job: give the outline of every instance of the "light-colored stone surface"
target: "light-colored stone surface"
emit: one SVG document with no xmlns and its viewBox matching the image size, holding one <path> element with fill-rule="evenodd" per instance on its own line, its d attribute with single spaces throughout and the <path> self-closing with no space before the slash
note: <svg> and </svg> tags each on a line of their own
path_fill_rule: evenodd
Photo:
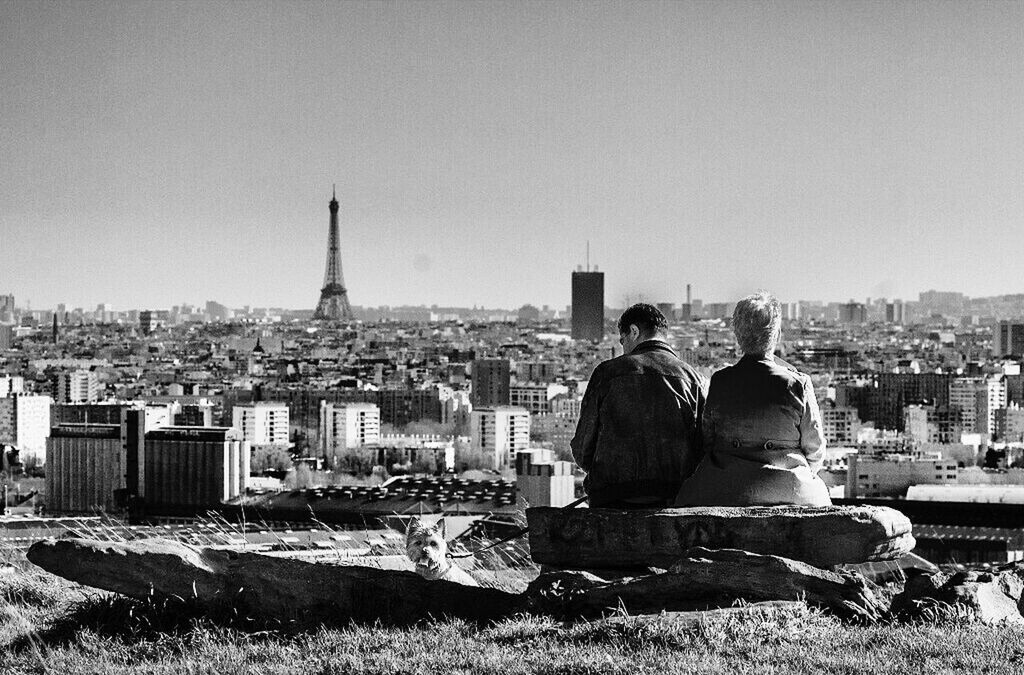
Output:
<svg viewBox="0 0 1024 675">
<path fill-rule="evenodd" d="M 914 548 L 910 521 L 901 513 L 891 508 L 863 506 L 834 507 L 704 507 L 655 510 L 565 509 L 542 507 L 527 509 L 531 554 L 535 562 L 568 569 L 655 567 L 666 568 L 693 547 L 742 549 L 754 553 L 780 556 L 822 567 L 851 563 L 895 559 Z"/>
<path fill-rule="evenodd" d="M 1005 623 L 1024 625 L 1022 606 L 1024 599 L 1024 565 L 1017 565 L 993 573 L 970 571 L 953 574 L 941 573 L 930 575 L 918 575 L 908 580 L 901 595 L 894 599 L 893 606 L 894 611 L 920 617 L 927 617 L 932 613 L 952 612 L 956 614 L 961 613 L 981 622 L 990 624 Z"/>
</svg>

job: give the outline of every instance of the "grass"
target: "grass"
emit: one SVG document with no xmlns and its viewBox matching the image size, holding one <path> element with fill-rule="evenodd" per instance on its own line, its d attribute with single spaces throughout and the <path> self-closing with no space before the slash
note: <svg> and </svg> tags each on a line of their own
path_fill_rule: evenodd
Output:
<svg viewBox="0 0 1024 675">
<path fill-rule="evenodd" d="M 973 625 L 952 614 L 933 623 L 850 626 L 815 611 L 774 610 L 766 615 L 718 618 L 687 627 L 669 620 L 642 621 L 627 616 L 616 622 L 562 624 L 548 618 L 523 616 L 486 626 L 441 619 L 410 627 L 347 624 L 297 632 L 250 626 L 242 616 L 206 616 L 186 606 L 133 600 L 88 590 L 39 571 L 23 570 L 0 575 L 0 672 L 21 673 L 270 673 L 653 673 L 845 673 L 1020 673 L 1024 668 L 1024 628 Z"/>
<path fill-rule="evenodd" d="M 968 622 L 963 613 L 938 606 L 925 613 L 929 622 L 850 626 L 818 611 L 778 609 L 759 615 L 716 617 L 691 626 L 663 617 L 647 622 L 620 612 L 614 621 L 569 624 L 542 617 L 522 616 L 485 626 L 443 618 L 411 626 L 344 624 L 299 631 L 255 624 L 244 617 L 228 613 L 212 616 L 182 602 L 134 600 L 82 587 L 45 573 L 25 561 L 23 551 L 0 551 L 0 673 L 163 673 L 177 675 L 205 673 L 492 673 L 777 673 L 897 674 L 914 673 L 1024 673 L 1024 627 L 985 626 Z M 508 564 L 523 562 L 524 550 L 495 549 L 475 571 L 485 585 L 525 585 L 524 571 Z M 114 524 L 89 522 L 75 532 L 89 537 L 122 540 L 130 533 Z M 239 525 L 213 520 L 204 524 L 204 543 L 214 543 L 231 535 Z M 183 531 L 175 535 L 189 541 L 195 536 Z"/>
</svg>

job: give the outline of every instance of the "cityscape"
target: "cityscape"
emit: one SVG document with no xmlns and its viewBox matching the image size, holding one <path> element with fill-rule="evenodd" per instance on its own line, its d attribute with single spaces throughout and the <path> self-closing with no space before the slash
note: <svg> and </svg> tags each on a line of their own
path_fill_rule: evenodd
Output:
<svg viewBox="0 0 1024 675">
<path fill-rule="evenodd" d="M 1018 672 L 1024 656 L 1024 290 L 1013 256 L 1024 246 L 1024 2 L 579 0 L 43 2 L 0 1 L 0 672 L 335 673 Z"/>
<path fill-rule="evenodd" d="M 220 303 L 129 310 L 19 307 L 13 295 L 0 295 L 0 441 L 3 445 L 5 512 L 47 518 L 105 515 L 136 524 L 188 523 L 215 511 L 232 518 L 248 509 L 289 528 L 308 514 L 337 524 L 375 522 L 386 528 L 389 516 L 412 512 L 464 517 L 467 533 L 486 521 L 493 532 L 513 526 L 516 510 L 528 505 L 563 506 L 582 495 L 582 472 L 572 463 L 571 444 L 590 373 L 599 362 L 622 354 L 614 324 L 622 309 L 606 305 L 605 274 L 588 263 L 564 274 L 573 302 L 561 308 L 365 307 L 351 303 L 344 277 L 336 187 L 328 204 L 325 275 L 315 309 L 228 307 Z M 913 300 L 878 298 L 841 302 L 790 300 L 782 303 L 784 330 L 778 356 L 812 377 L 828 447 L 823 477 L 836 503 L 896 503 L 915 520 L 918 554 L 933 564 L 1002 564 L 1024 556 L 1024 294 L 969 299 L 960 292 L 928 290 Z M 651 298 L 670 323 L 671 344 L 683 358 L 707 376 L 740 356 L 731 329 L 733 301 L 702 301 L 687 284 L 679 301 Z"/>
</svg>

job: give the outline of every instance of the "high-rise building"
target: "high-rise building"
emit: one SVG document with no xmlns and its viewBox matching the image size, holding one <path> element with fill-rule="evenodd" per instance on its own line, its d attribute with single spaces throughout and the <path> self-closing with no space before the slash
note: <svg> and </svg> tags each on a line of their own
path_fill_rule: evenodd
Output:
<svg viewBox="0 0 1024 675">
<path fill-rule="evenodd" d="M 380 410 L 377 405 L 369 403 L 352 403 L 338 404 L 321 401 L 319 434 L 321 455 L 331 464 L 335 464 L 337 459 L 347 450 L 378 443 L 380 439 Z"/>
<path fill-rule="evenodd" d="M 377 404 L 380 409 L 381 423 L 401 427 L 413 422 L 421 421 L 440 422 L 442 415 L 442 407 L 439 393 L 436 388 L 426 389 L 414 389 L 403 387 L 381 389 L 376 394 Z"/>
<path fill-rule="evenodd" d="M 863 324 L 867 322 L 867 309 L 864 304 L 855 302 L 850 302 L 839 305 L 838 322 L 846 324 Z"/>
<path fill-rule="evenodd" d="M 510 405 L 510 361 L 506 359 L 476 359 L 472 361 L 471 370 L 472 385 L 471 392 L 471 402 L 474 408 Z"/>
<path fill-rule="evenodd" d="M 604 273 L 596 271 L 584 271 L 578 270 L 572 273 L 572 282 L 571 335 L 573 339 L 599 341 L 604 338 Z"/>
<path fill-rule="evenodd" d="M 313 316 L 316 320 L 351 320 L 353 316 L 344 281 L 343 276 L 340 252 L 340 240 L 338 220 L 339 203 L 336 198 L 336 194 L 332 192 L 332 199 L 329 203 L 330 219 L 327 258 L 324 280 L 319 301 Z"/>
<path fill-rule="evenodd" d="M 9 396 L 10 394 L 17 393 L 22 393 L 24 390 L 24 378 L 20 376 L 15 376 L 5 375 L 0 377 L 0 398 Z"/>
<path fill-rule="evenodd" d="M 1024 323 L 1003 320 L 995 327 L 994 334 L 994 356 L 1007 356 L 1011 355 L 1020 356 L 1024 355 Z"/>
<path fill-rule="evenodd" d="M 234 311 L 223 304 L 211 300 L 206 302 L 205 311 L 210 322 L 223 322 L 230 321 L 234 316 Z"/>
<path fill-rule="evenodd" d="M 452 428 L 456 435 L 464 435 L 468 433 L 472 408 L 469 393 L 465 391 L 447 389 L 447 393 L 441 397 L 442 409 L 442 416 L 441 423 Z M 439 392 L 443 391 L 439 387 Z"/>
<path fill-rule="evenodd" d="M 950 382 L 949 405 L 960 409 L 964 432 L 989 434 L 994 433 L 995 411 L 1007 405 L 1006 384 L 1002 377 L 957 377 Z"/>
<path fill-rule="evenodd" d="M 0 350 L 10 350 L 13 346 L 14 326 L 10 324 L 2 323 L 2 317 L 0 317 Z"/>
<path fill-rule="evenodd" d="M 575 499 L 574 488 L 573 463 L 566 461 L 555 461 L 553 452 L 543 449 L 531 449 L 517 453 L 515 458 L 517 502 L 521 508 L 532 507 L 562 507 L 568 505 Z"/>
<path fill-rule="evenodd" d="M 19 449 L 21 462 L 31 458 L 41 464 L 45 462 L 46 441 L 50 433 L 50 410 L 52 399 L 48 396 L 20 393 L 13 393 L 8 396 L 0 399 L 0 443 L 12 445 Z"/>
<path fill-rule="evenodd" d="M 57 403 L 92 403 L 98 400 L 100 391 L 98 375 L 94 371 L 82 370 L 76 370 L 59 373 L 57 380 Z"/>
<path fill-rule="evenodd" d="M 243 439 L 253 446 L 266 445 L 289 446 L 289 411 L 287 405 L 282 403 L 264 402 L 257 402 L 246 405 L 235 406 L 233 410 L 233 428 L 241 432 Z"/>
<path fill-rule="evenodd" d="M 530 415 L 526 409 L 509 406 L 496 406 L 482 409 L 474 409 L 471 414 L 471 449 L 493 458 L 493 466 L 496 470 L 512 466 L 516 452 L 529 449 Z"/>
<path fill-rule="evenodd" d="M 899 324 L 903 324 L 905 320 L 904 309 L 904 302 L 898 299 L 886 304 L 885 309 L 886 312 L 885 319 L 887 323 Z"/>
<path fill-rule="evenodd" d="M 867 387 L 865 401 L 851 401 L 846 405 L 855 405 L 860 411 L 862 403 L 868 407 L 866 416 L 862 414 L 862 420 L 875 421 L 877 428 L 901 431 L 905 428 L 904 408 L 908 405 L 922 403 L 932 404 L 941 407 L 947 407 L 949 403 L 949 383 L 955 376 L 948 373 L 879 373 L 876 377 L 876 387 Z M 837 387 L 837 399 L 840 392 Z"/>
<path fill-rule="evenodd" d="M 857 434 L 860 428 L 860 421 L 856 407 L 838 406 L 826 400 L 822 405 L 820 410 L 823 433 L 829 446 L 848 446 L 857 444 Z"/>
<path fill-rule="evenodd" d="M 3 295 L 0 295 L 0 321 L 4 321 L 13 320 L 15 308 L 15 299 L 13 294 L 7 294 Z"/>
<path fill-rule="evenodd" d="M 1005 407 L 994 411 L 994 430 L 993 435 L 994 439 L 1001 442 L 1014 443 L 1024 442 L 1024 409 L 1014 402 Z"/>
</svg>

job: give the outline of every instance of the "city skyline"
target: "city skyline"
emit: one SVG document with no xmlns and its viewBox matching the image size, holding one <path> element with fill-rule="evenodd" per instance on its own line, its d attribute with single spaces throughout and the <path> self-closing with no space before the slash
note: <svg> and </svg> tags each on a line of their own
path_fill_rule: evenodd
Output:
<svg viewBox="0 0 1024 675">
<path fill-rule="evenodd" d="M 704 300 L 728 301 L 765 287 L 785 299 L 915 298 L 923 289 L 959 290 L 972 297 L 1017 293 L 1014 265 L 988 264 L 994 248 L 1013 250 L 1024 243 L 1020 166 L 1024 135 L 1017 113 L 1023 103 L 1021 4 L 828 3 L 718 4 L 646 3 L 487 3 L 294 5 L 267 2 L 245 7 L 226 3 L 0 5 L 2 153 L 15 160 L 0 164 L 0 226 L 6 255 L 0 290 L 35 306 L 168 308 L 187 299 L 311 310 L 322 281 L 326 203 L 337 182 L 342 257 L 352 305 L 567 306 L 570 274 L 586 255 L 607 275 L 607 305 L 621 305 L 627 296 L 680 303 L 688 282 Z"/>
</svg>

